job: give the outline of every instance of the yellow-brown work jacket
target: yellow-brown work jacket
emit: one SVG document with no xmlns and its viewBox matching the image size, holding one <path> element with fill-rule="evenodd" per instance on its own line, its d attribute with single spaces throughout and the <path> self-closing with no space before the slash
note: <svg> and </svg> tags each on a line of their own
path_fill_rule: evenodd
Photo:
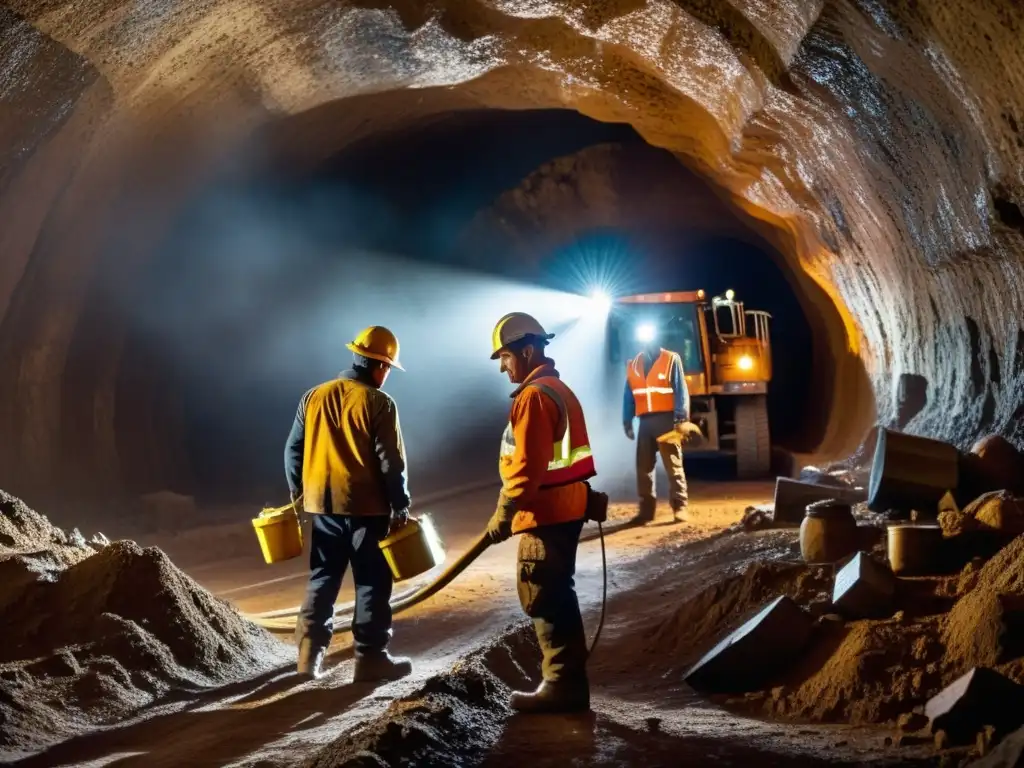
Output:
<svg viewBox="0 0 1024 768">
<path fill-rule="evenodd" d="M 304 510 L 309 513 L 380 516 L 409 508 L 410 500 L 407 483 L 405 451 L 396 403 L 389 395 L 377 388 L 359 370 L 351 370 L 308 391 L 302 398 L 285 452 L 287 473 L 292 492 L 302 492 Z"/>
</svg>

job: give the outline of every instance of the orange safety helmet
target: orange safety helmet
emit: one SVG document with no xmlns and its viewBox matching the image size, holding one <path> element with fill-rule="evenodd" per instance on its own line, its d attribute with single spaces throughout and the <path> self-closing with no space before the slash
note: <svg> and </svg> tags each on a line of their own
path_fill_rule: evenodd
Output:
<svg viewBox="0 0 1024 768">
<path fill-rule="evenodd" d="M 399 370 L 405 370 L 399 362 L 399 343 L 397 338 L 388 328 L 380 326 L 370 326 L 358 334 L 354 340 L 346 345 L 349 350 L 361 356 L 383 362 Z"/>
</svg>

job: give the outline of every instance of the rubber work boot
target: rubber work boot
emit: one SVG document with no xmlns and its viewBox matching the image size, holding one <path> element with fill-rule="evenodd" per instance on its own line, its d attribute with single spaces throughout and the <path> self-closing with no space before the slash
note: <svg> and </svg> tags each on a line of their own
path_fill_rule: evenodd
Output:
<svg viewBox="0 0 1024 768">
<path fill-rule="evenodd" d="M 655 506 L 641 503 L 638 508 L 638 512 L 634 517 L 630 518 L 627 524 L 631 526 L 641 526 L 654 521 Z"/>
<path fill-rule="evenodd" d="M 386 651 L 356 655 L 353 682 L 379 682 L 397 680 L 409 674 L 412 670 L 412 660 L 404 657 L 393 657 Z"/>
<path fill-rule="evenodd" d="M 590 707 L 589 685 L 586 680 L 576 682 L 563 680 L 561 681 L 543 681 L 535 692 L 530 693 L 524 692 L 514 692 L 509 703 L 513 709 L 522 713 L 567 713 L 588 711 Z"/>
<path fill-rule="evenodd" d="M 297 673 L 301 676 L 316 679 L 324 675 L 321 668 L 328 648 L 315 645 L 310 638 L 304 638 L 300 640 L 298 651 Z"/>
</svg>

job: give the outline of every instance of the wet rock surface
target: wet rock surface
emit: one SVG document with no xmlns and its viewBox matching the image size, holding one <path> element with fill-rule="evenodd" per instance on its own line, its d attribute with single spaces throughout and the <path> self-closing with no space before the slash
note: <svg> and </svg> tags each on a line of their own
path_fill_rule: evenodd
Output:
<svg viewBox="0 0 1024 768">
<path fill-rule="evenodd" d="M 667 149 L 715 185 L 741 219 L 777 245 L 817 334 L 812 347 L 823 371 L 815 406 L 828 423 L 819 446 L 834 457 L 854 449 L 874 419 L 968 445 L 986 433 L 1021 441 L 1024 335 L 1016 310 L 1024 298 L 1024 105 L 1020 84 L 1022 8 L 1012 0 L 936 3 L 885 2 L 540 3 L 453 1 L 424 5 L 267 3 L 240 15 L 237 4 L 219 0 L 168 10 L 158 3 L 11 1 L 4 6 L 0 86 L 7 99 L 0 135 L 6 137 L 0 215 L 4 259 L 0 272 L 0 433 L 0 485 L 46 487 L 55 476 L 91 492 L 120 492 L 134 471 L 149 488 L 177 487 L 182 477 L 182 448 L 159 438 L 183 435 L 168 392 L 140 404 L 121 373 L 146 369 L 144 354 L 125 350 L 126 320 L 106 312 L 98 287 L 122 280 L 129 294 L 171 219 L 220 169 L 212 162 L 253 141 L 257 156 L 299 173 L 363 138 L 458 110 L 474 108 L 570 108 L 604 121 L 628 122 L 653 145 Z M 498 211 L 535 212 L 535 200 L 558 197 L 539 226 L 575 218 L 574 232 L 588 227 L 588 202 L 559 165 L 544 174 L 553 183 L 512 185 Z M 513 234 L 529 244 L 536 219 L 523 215 Z M 612 178 L 600 201 L 613 206 L 618 187 Z M 153 376 L 146 386 L 171 388 L 167 377 Z M 899 376 L 915 376 L 916 386 L 899 390 Z"/>
</svg>

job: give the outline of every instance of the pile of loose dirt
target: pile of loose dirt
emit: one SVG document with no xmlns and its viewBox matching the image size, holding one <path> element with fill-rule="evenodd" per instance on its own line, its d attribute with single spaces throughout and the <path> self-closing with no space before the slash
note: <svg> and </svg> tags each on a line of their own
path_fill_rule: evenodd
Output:
<svg viewBox="0 0 1024 768">
<path fill-rule="evenodd" d="M 89 544 L 77 529 L 69 533 L 51 524 L 47 518 L 31 509 L 20 499 L 0 490 L 0 563 L 12 559 L 20 559 L 26 562 L 34 561 L 35 568 L 47 570 L 53 567 L 63 567 L 77 562 L 93 553 L 95 549 L 107 543 L 101 534 L 94 538 L 94 544 Z"/>
<path fill-rule="evenodd" d="M 740 625 L 752 612 L 780 594 L 785 594 L 806 605 L 819 599 L 829 587 L 829 573 L 823 568 L 808 568 L 800 564 L 758 562 L 749 565 L 739 574 L 729 576 L 707 588 L 691 600 L 684 603 L 668 618 L 660 624 L 643 646 L 643 653 L 658 658 L 678 659 L 680 668 L 692 664 L 728 631 Z"/>
<path fill-rule="evenodd" d="M 904 581 L 894 615 L 888 619 L 844 622 L 828 616 L 819 621 L 809 647 L 800 661 L 762 690 L 725 702 L 746 711 L 795 721 L 864 724 L 889 722 L 914 709 L 975 666 L 989 666 L 1024 684 L 1024 535 L 1012 541 L 982 567 L 970 563 L 958 577 Z M 775 596 L 786 594 L 819 617 L 830 610 L 822 604 L 822 592 L 831 593 L 831 570 L 795 565 L 757 563 L 741 574 L 719 581 L 679 607 L 672 616 L 662 622 L 645 646 L 643 653 L 673 658 L 676 673 L 687 667 Z"/>
<path fill-rule="evenodd" d="M 800 721 L 859 724 L 884 723 L 895 719 L 940 690 L 942 686 L 939 662 L 942 656 L 939 622 L 933 618 L 909 620 L 903 615 L 884 621 L 857 621 L 844 626 L 824 624 L 803 659 L 769 690 L 732 703 L 752 707 L 772 716 Z"/>
<path fill-rule="evenodd" d="M 508 629 L 495 643 L 465 657 L 447 672 L 432 678 L 419 690 L 393 702 L 385 712 L 352 734 L 343 736 L 302 764 L 302 768 L 334 768 L 338 766 L 449 765 L 475 764 L 500 738 L 506 718 L 512 713 L 507 702 L 512 689 L 531 687 L 536 684 L 523 668 L 537 669 L 540 657 L 533 632 L 529 624 Z"/>
<path fill-rule="evenodd" d="M 985 532 L 1002 537 L 1003 541 L 1024 534 L 1024 498 L 1015 496 L 1004 490 L 984 494 L 973 501 L 962 510 L 948 510 L 940 513 L 938 521 L 943 530 L 943 535 L 950 539 L 976 532 Z"/>
<path fill-rule="evenodd" d="M 69 544 L 69 538 L 19 501 L 11 505 L 6 498 L 0 525 L 10 550 L 0 564 L 0 611 L 4 619 L 0 647 L 0 754 L 34 751 L 90 728 L 120 721 L 174 688 L 203 688 L 247 676 L 285 662 L 287 648 L 262 629 L 243 619 L 231 605 L 214 597 L 174 566 L 161 551 L 123 540 L 97 548 Z M 43 560 L 50 564 L 43 572 L 33 567 Z M 80 551 L 69 558 L 68 546 Z"/>
</svg>

